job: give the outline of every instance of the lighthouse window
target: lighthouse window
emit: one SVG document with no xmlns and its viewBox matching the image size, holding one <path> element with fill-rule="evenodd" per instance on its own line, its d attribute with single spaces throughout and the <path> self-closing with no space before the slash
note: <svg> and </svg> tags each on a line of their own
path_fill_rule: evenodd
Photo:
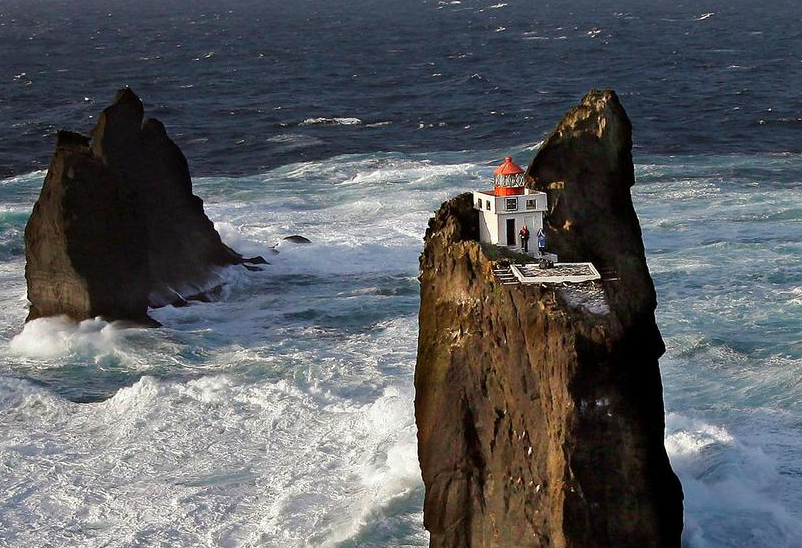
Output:
<svg viewBox="0 0 802 548">
<path fill-rule="evenodd" d="M 517 198 L 507 198 L 506 201 L 506 210 L 516 210 L 517 208 Z"/>
<path fill-rule="evenodd" d="M 478 209 L 482 209 L 483 203 L 482 205 L 482 200 L 480 197 L 477 201 L 477 205 Z"/>
<path fill-rule="evenodd" d="M 489 200 L 486 200 L 485 205 L 486 206 L 485 209 L 489 211 L 491 210 L 491 204 Z"/>
<path fill-rule="evenodd" d="M 527 199 L 526 202 L 526 208 L 527 210 L 531 210 L 536 209 L 536 203 L 537 205 L 536 199 Z"/>
</svg>

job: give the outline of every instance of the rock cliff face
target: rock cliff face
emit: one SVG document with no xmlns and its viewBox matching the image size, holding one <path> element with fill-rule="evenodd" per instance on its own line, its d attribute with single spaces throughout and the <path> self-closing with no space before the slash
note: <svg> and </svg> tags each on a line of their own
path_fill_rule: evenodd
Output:
<svg viewBox="0 0 802 548">
<path fill-rule="evenodd" d="M 155 119 L 144 119 L 143 102 L 127 87 L 118 93 L 112 105 L 104 110 L 89 138 L 75 133 L 59 131 L 56 149 L 41 191 L 25 230 L 27 288 L 31 305 L 28 319 L 64 314 L 78 320 L 99 316 L 150 323 L 146 309 L 208 296 L 208 292 L 223 283 L 217 268 L 229 265 L 264 261 L 259 258 L 246 260 L 225 245 L 204 212 L 201 199 L 193 195 L 187 162 L 180 150 L 168 137 L 163 125 Z"/>
<path fill-rule="evenodd" d="M 532 185 L 549 192 L 548 245 L 564 260 L 591 260 L 600 268 L 610 269 L 618 279 L 580 288 L 502 285 L 494 280 L 489 250 L 478 243 L 478 220 L 468 193 L 445 203 L 430 222 L 421 263 L 421 300 L 418 357 L 415 377 L 419 456 L 426 491 L 424 518 L 434 548 L 484 547 L 679 547 L 683 524 L 681 487 L 664 450 L 664 411 L 658 359 L 665 350 L 654 317 L 656 299 L 629 190 L 634 181 L 630 122 L 613 91 L 592 91 L 567 115 L 543 145 L 527 171 Z"/>
</svg>

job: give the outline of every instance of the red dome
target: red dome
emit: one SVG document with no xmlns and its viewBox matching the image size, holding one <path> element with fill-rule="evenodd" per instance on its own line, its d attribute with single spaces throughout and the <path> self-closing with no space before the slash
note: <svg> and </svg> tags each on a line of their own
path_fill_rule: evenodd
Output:
<svg viewBox="0 0 802 548">
<path fill-rule="evenodd" d="M 514 163 L 511 156 L 506 156 L 504 163 L 497 167 L 494 172 L 494 175 L 515 175 L 520 174 L 525 172 L 521 167 Z"/>
</svg>

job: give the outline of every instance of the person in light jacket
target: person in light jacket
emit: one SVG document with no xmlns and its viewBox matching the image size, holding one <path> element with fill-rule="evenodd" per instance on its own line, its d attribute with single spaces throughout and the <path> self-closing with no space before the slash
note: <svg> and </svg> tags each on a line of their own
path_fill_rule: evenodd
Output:
<svg viewBox="0 0 802 548">
<path fill-rule="evenodd" d="M 546 236 L 543 228 L 540 228 L 537 234 L 538 249 L 542 256 L 546 251 Z"/>
</svg>

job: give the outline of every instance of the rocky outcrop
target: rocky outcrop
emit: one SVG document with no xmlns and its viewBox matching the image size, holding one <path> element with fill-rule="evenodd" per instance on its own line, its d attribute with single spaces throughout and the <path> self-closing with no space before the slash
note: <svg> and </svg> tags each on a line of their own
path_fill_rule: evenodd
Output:
<svg viewBox="0 0 802 548">
<path fill-rule="evenodd" d="M 197 298 L 208 298 L 209 292 L 223 283 L 218 268 L 237 264 L 265 262 L 260 258 L 246 259 L 224 245 L 204 211 L 202 200 L 193 194 L 187 162 L 180 150 L 168 136 L 163 125 L 155 119 L 144 119 L 143 102 L 127 87 L 118 93 L 112 105 L 105 109 L 89 137 L 63 131 L 58 133 L 58 140 L 41 193 L 25 229 L 26 275 L 30 308 L 28 319 L 64 314 L 78 320 L 99 316 L 109 319 L 153 323 L 147 316 L 147 309 Z"/>
<path fill-rule="evenodd" d="M 577 288 L 499 284 L 492 275 L 494 250 L 478 243 L 478 218 L 468 193 L 445 203 L 430 222 L 421 259 L 421 299 L 418 356 L 415 377 L 419 456 L 426 491 L 424 517 L 433 547 L 574 547 L 679 547 L 683 523 L 681 486 L 670 466 L 664 446 L 664 411 L 658 359 L 665 350 L 654 318 L 656 299 L 629 190 L 634 181 L 630 122 L 613 91 L 593 91 L 566 116 L 543 145 L 528 169 L 530 184 L 549 192 L 548 245 L 564 260 L 592 261 L 618 278 Z M 601 301 L 590 307 L 586 293 Z"/>
<path fill-rule="evenodd" d="M 292 235 L 283 238 L 284 241 L 288 241 L 292 243 L 305 244 L 312 244 L 311 240 L 303 236 L 299 235 Z"/>
</svg>

